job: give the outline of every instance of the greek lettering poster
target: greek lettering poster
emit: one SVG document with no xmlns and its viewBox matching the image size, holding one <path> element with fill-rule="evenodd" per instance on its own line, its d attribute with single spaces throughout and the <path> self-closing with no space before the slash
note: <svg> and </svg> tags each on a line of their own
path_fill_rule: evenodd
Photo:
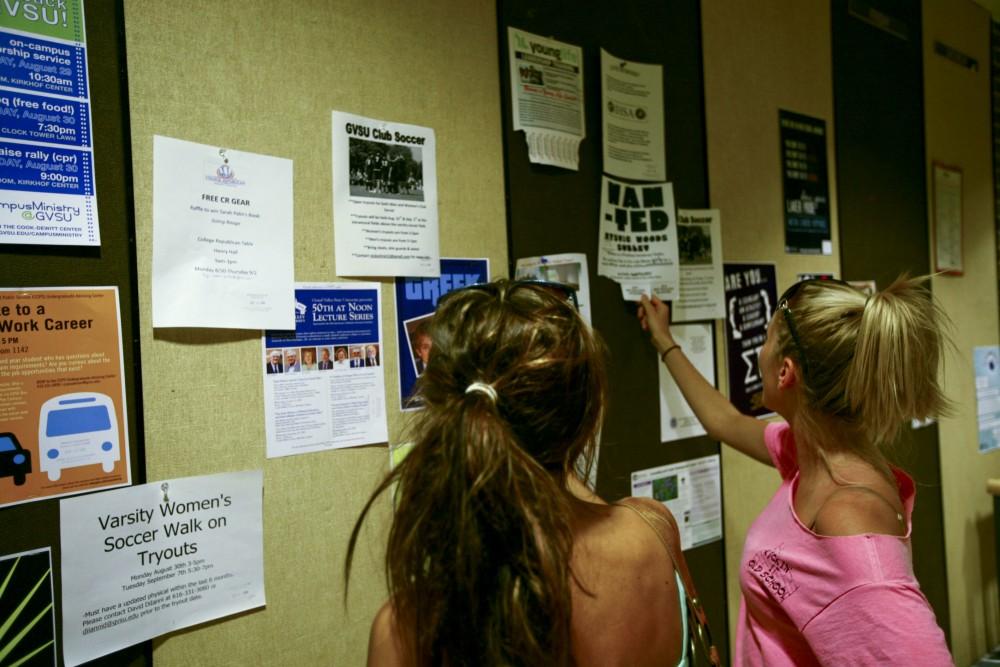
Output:
<svg viewBox="0 0 1000 667">
<path fill-rule="evenodd" d="M 660 430 L 660 442 L 669 442 L 706 434 L 706 432 L 663 363 L 657 363 L 659 384 Z M 695 368 L 712 386 L 716 386 L 715 367 L 715 350 L 713 333 L 714 327 L 712 323 L 694 323 L 690 324 L 675 324 L 670 327 L 673 336 Z"/>
<path fill-rule="evenodd" d="M 263 474 L 260 469 L 162 481 L 60 501 L 63 655 L 66 666 L 71 667 L 159 635 L 264 605 L 262 497 Z"/>
<path fill-rule="evenodd" d="M 666 177 L 664 131 L 664 115 L 662 65 L 639 63 L 618 58 L 601 48 L 603 128 L 603 166 L 606 173 L 622 178 L 645 181 L 663 181 Z"/>
<path fill-rule="evenodd" d="M 379 120 L 332 111 L 333 188 L 335 253 L 337 274 L 341 276 L 437 276 L 439 269 L 439 240 L 435 134 L 434 129 Z"/>
<path fill-rule="evenodd" d="M 723 282 L 720 214 L 717 209 L 677 209 L 677 225 L 680 285 L 678 298 L 672 303 L 671 312 L 672 322 L 682 322 L 725 318 L 725 309 Z"/>
<path fill-rule="evenodd" d="M 508 27 L 508 38 L 513 126 L 515 131 L 524 131 L 530 162 L 578 171 L 579 157 L 579 146 L 586 133 L 584 109 L 583 53 L 580 47 Z"/>
<path fill-rule="evenodd" d="M 679 294 L 678 243 L 672 183 L 629 184 L 604 176 L 602 183 L 602 203 L 599 227 L 598 273 L 620 283 L 625 300 L 638 301 L 643 293 L 649 295 L 654 294 L 665 301 L 674 301 Z"/>
<path fill-rule="evenodd" d="M 450 291 L 474 284 L 487 282 L 490 278 L 488 259 L 441 258 L 440 263 L 440 278 L 421 278 L 415 277 L 397 278 L 395 284 L 395 300 L 399 379 L 399 391 L 400 409 L 404 411 L 420 409 L 420 400 L 414 396 L 414 388 L 417 378 L 423 373 L 430 355 L 432 344 L 427 326 L 436 309 L 439 299 Z"/>
<path fill-rule="evenodd" d="M 719 454 L 634 472 L 631 476 L 631 496 L 652 498 L 664 504 L 674 516 L 679 528 L 682 551 L 722 539 L 720 464 Z"/>
<path fill-rule="evenodd" d="M 83 0 L 61 0 L 57 2 L 4 2 L 0 12 L 0 155 L 0 243 L 54 245 L 100 246 L 91 122 L 91 109 L 84 21 Z"/>
<path fill-rule="evenodd" d="M 758 358 L 759 352 L 765 341 L 769 322 L 775 312 L 777 299 L 775 269 L 774 264 L 726 264 L 724 266 L 725 293 L 727 313 L 726 324 L 728 372 L 730 400 L 743 413 L 755 416 L 771 414 L 763 404 L 763 382 L 759 372 Z"/>
<path fill-rule="evenodd" d="M 346 283 L 297 284 L 294 294 L 294 331 L 266 331 L 262 338 L 262 371 L 268 458 L 385 442 L 388 438 L 385 408 L 385 390 L 381 328 L 381 295 L 378 283 Z"/>
<path fill-rule="evenodd" d="M 117 287 L 54 287 L 15 289 L 0 288 L 0 507 L 10 505 L 130 484 L 128 430 Z"/>
<path fill-rule="evenodd" d="M 292 160 L 244 152 L 159 136 L 154 136 L 152 306 L 154 327 L 205 327 L 247 329 L 292 328 L 294 276 L 293 233 Z"/>
<path fill-rule="evenodd" d="M 831 255 L 832 251 L 828 187 L 826 135 L 825 121 L 779 109 L 779 127 L 780 131 L 785 220 L 785 251 L 789 253 Z"/>
<path fill-rule="evenodd" d="M 32 667 L 44 665 L 58 666 L 51 554 L 49 547 L 30 551 L 0 556 L 0 661 L 3 665 Z"/>
</svg>

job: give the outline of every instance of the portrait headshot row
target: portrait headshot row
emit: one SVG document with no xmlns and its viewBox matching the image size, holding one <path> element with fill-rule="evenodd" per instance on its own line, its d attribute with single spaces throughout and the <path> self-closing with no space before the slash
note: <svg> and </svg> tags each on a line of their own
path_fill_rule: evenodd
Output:
<svg viewBox="0 0 1000 667">
<path fill-rule="evenodd" d="M 370 367 L 381 366 L 380 346 L 376 343 L 363 344 L 324 346 L 273 348 L 267 350 L 264 362 L 266 374 L 272 374 Z"/>
</svg>

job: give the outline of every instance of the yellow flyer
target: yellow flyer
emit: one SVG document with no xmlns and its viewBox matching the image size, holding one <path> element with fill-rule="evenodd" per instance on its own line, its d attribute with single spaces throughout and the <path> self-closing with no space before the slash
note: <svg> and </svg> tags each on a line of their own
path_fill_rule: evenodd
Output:
<svg viewBox="0 0 1000 667">
<path fill-rule="evenodd" d="M 130 484 L 128 433 L 117 287 L 51 287 L 39 288 L 0 289 L 0 507 Z"/>
</svg>

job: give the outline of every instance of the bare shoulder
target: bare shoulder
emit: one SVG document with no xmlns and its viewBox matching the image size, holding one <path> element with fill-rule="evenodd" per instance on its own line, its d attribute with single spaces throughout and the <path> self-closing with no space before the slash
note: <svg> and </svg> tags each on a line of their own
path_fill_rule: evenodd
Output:
<svg viewBox="0 0 1000 667">
<path fill-rule="evenodd" d="M 857 535 L 869 533 L 902 536 L 906 531 L 906 524 L 901 511 L 878 491 L 862 486 L 847 486 L 835 490 L 826 500 L 816 515 L 815 530 L 819 534 L 829 536 L 842 536 Z"/>
<path fill-rule="evenodd" d="M 369 667 L 404 667 L 410 664 L 405 658 L 402 639 L 395 612 L 391 602 L 387 601 L 381 607 L 373 620 L 370 634 L 367 663 Z"/>
</svg>

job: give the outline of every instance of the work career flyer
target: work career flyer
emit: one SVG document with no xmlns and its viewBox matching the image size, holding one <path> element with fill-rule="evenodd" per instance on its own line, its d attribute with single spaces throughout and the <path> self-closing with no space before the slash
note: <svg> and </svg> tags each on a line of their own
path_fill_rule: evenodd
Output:
<svg viewBox="0 0 1000 667">
<path fill-rule="evenodd" d="M 0 507 L 130 484 L 128 430 L 117 287 L 65 287 L 34 289 L 0 289 Z"/>
<path fill-rule="evenodd" d="M 82 0 L 62 0 L 58 3 L 5 2 L 0 13 L 0 243 L 54 245 L 100 246 L 94 170 L 90 95 Z"/>
</svg>

